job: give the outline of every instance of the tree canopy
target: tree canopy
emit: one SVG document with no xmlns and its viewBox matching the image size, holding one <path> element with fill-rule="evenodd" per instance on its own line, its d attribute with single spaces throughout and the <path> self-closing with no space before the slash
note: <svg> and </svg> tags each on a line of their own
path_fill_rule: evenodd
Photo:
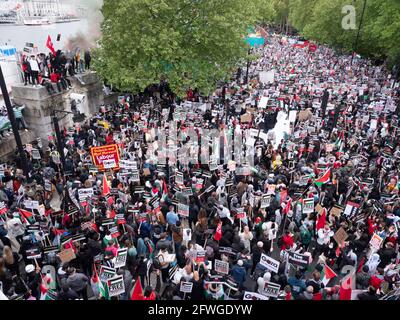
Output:
<svg viewBox="0 0 400 320">
<path fill-rule="evenodd" d="M 374 58 L 388 58 L 390 63 L 399 63 L 400 53 L 400 1 L 396 0 L 367 0 L 364 18 L 361 28 L 359 42 L 356 49 L 354 46 L 364 5 L 364 0 L 271 0 L 275 16 L 266 22 L 279 23 L 287 18 L 290 25 L 294 27 L 300 34 L 309 39 L 351 52 L 355 49 L 357 53 Z M 356 14 L 356 28 L 352 30 L 346 30 L 342 28 L 342 20 L 345 15 L 341 9 L 346 5 L 354 5 Z"/>
<path fill-rule="evenodd" d="M 238 62 L 247 56 L 247 46 L 244 39 L 249 27 L 254 27 L 261 17 L 272 17 L 271 8 L 267 0 L 154 0 L 105 0 L 103 8 L 104 21 L 102 25 L 102 35 L 98 49 L 94 52 L 95 68 L 100 76 L 119 89 L 136 92 L 142 90 L 151 84 L 158 83 L 161 77 L 167 79 L 172 90 L 177 94 L 182 94 L 188 87 L 197 88 L 204 93 L 209 93 L 214 87 L 217 81 L 224 80 L 236 66 Z"/>
</svg>

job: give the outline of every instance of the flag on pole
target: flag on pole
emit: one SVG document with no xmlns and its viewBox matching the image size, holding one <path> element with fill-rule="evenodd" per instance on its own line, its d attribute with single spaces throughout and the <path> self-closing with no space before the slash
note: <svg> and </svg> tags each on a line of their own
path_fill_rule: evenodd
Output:
<svg viewBox="0 0 400 320">
<path fill-rule="evenodd" d="M 336 277 L 337 275 L 329 266 L 325 264 L 324 268 L 321 275 L 322 281 L 325 287 L 326 287 L 330 280 Z"/>
<path fill-rule="evenodd" d="M 53 55 L 56 55 L 56 51 L 55 51 L 53 43 L 49 34 L 47 39 L 46 46 L 49 50 L 50 50 Z"/>
<path fill-rule="evenodd" d="M 131 298 L 131 300 L 144 300 L 144 298 L 142 286 L 139 278 L 138 278 L 135 283 Z"/>
<path fill-rule="evenodd" d="M 110 194 L 110 187 L 109 187 L 107 179 L 105 173 L 103 176 L 103 185 L 102 196 L 104 197 Z"/>
<path fill-rule="evenodd" d="M 214 240 L 216 241 L 220 241 L 220 240 L 222 237 L 222 222 L 220 222 L 217 227 L 216 232 L 214 236 Z"/>
<path fill-rule="evenodd" d="M 105 285 L 100 281 L 95 265 L 93 266 L 94 272 L 94 273 L 91 279 L 91 285 L 97 287 L 99 295 L 99 298 L 105 298 L 107 301 L 109 298 L 107 287 L 107 285 Z"/>
<path fill-rule="evenodd" d="M 36 221 L 34 216 L 33 213 L 30 212 L 26 210 L 22 209 L 19 208 L 18 210 L 20 214 L 22 222 L 23 222 L 29 225 L 34 224 Z"/>
<path fill-rule="evenodd" d="M 326 210 L 327 212 L 326 208 L 323 208 L 323 211 L 321 215 L 319 216 L 317 216 L 316 229 L 317 231 L 323 228 L 324 228 L 324 227 L 326 223 Z"/>
<path fill-rule="evenodd" d="M 285 208 L 283 209 L 283 213 L 284 215 L 288 214 L 289 210 L 290 212 L 292 199 L 290 198 L 286 204 Z"/>
<path fill-rule="evenodd" d="M 329 168 L 323 175 L 322 177 L 314 181 L 315 184 L 319 187 L 320 187 L 324 184 L 330 181 L 331 169 Z"/>
</svg>

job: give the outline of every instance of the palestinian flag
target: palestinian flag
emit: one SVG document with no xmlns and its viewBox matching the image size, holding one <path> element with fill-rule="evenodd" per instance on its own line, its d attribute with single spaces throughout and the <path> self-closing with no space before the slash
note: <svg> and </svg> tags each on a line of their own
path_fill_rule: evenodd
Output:
<svg viewBox="0 0 400 320">
<path fill-rule="evenodd" d="M 329 266 L 325 264 L 324 268 L 321 274 L 322 282 L 324 285 L 326 287 L 330 280 L 336 277 L 337 275 Z"/>
<path fill-rule="evenodd" d="M 344 131 L 341 131 L 338 135 L 337 139 L 335 143 L 335 145 L 339 150 L 343 147 L 344 141 Z"/>
<path fill-rule="evenodd" d="M 104 298 L 107 300 L 109 299 L 108 290 L 108 286 L 103 284 L 100 280 L 95 265 L 94 268 L 94 273 L 91 279 L 91 285 L 93 286 L 97 286 L 97 287 L 99 294 L 99 298 Z"/>
<path fill-rule="evenodd" d="M 322 177 L 314 181 L 315 184 L 319 187 L 320 187 L 324 184 L 325 184 L 330 181 L 331 169 L 329 168 L 323 175 Z"/>
<path fill-rule="evenodd" d="M 34 224 L 36 221 L 34 216 L 33 213 L 30 212 L 26 210 L 22 209 L 18 209 L 22 222 L 27 224 L 28 225 Z"/>
<path fill-rule="evenodd" d="M 290 198 L 286 204 L 286 205 L 282 212 L 283 212 L 284 215 L 288 214 L 291 208 L 292 203 L 292 199 Z"/>
</svg>

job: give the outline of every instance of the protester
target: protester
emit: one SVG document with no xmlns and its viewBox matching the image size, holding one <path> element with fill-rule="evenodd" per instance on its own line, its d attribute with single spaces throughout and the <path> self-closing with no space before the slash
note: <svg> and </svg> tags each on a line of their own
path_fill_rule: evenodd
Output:
<svg viewBox="0 0 400 320">
<path fill-rule="evenodd" d="M 270 300 L 363 300 L 384 299 L 400 287 L 398 229 L 400 220 L 399 181 L 400 148 L 398 131 L 399 121 L 396 106 L 399 102 L 399 86 L 383 66 L 375 66 L 372 61 L 359 58 L 343 55 L 321 45 L 315 52 L 293 45 L 295 40 L 271 33 L 264 46 L 252 50 L 259 58 L 250 64 L 248 84 L 242 72 L 235 72 L 230 81 L 222 84 L 209 96 L 204 96 L 195 88 L 188 89 L 186 99 L 176 99 L 165 81 L 138 94 L 121 94 L 117 102 L 99 107 L 99 112 L 75 128 L 65 128 L 60 139 L 65 150 L 65 168 L 58 154 L 54 137 L 49 138 L 48 149 L 41 147 L 42 158 L 33 157 L 31 148 L 26 149 L 30 177 L 22 177 L 17 174 L 15 165 L 6 165 L 0 189 L 0 236 L 1 244 L 0 273 L 4 294 L 15 299 L 127 299 L 156 300 L 161 299 L 212 300 L 243 299 L 244 293 L 259 294 Z M 38 68 L 61 92 L 70 86 L 69 77 L 82 69 L 82 52 L 59 53 L 39 58 Z M 93 147 L 116 147 L 120 155 L 102 166 L 92 158 Z M 91 68 L 90 52 L 84 52 L 85 70 Z M 181 291 L 181 287 L 191 288 L 191 292 Z M 355 287 L 345 285 L 353 280 Z"/>
</svg>

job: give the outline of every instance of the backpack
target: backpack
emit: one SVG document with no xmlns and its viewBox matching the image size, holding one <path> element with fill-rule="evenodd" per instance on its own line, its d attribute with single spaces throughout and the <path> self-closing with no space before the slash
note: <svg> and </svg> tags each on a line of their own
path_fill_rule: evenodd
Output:
<svg viewBox="0 0 400 320">
<path fill-rule="evenodd" d="M 159 256 L 155 257 L 154 256 L 152 263 L 154 269 L 159 270 L 160 270 L 162 266 L 160 261 Z"/>
</svg>

